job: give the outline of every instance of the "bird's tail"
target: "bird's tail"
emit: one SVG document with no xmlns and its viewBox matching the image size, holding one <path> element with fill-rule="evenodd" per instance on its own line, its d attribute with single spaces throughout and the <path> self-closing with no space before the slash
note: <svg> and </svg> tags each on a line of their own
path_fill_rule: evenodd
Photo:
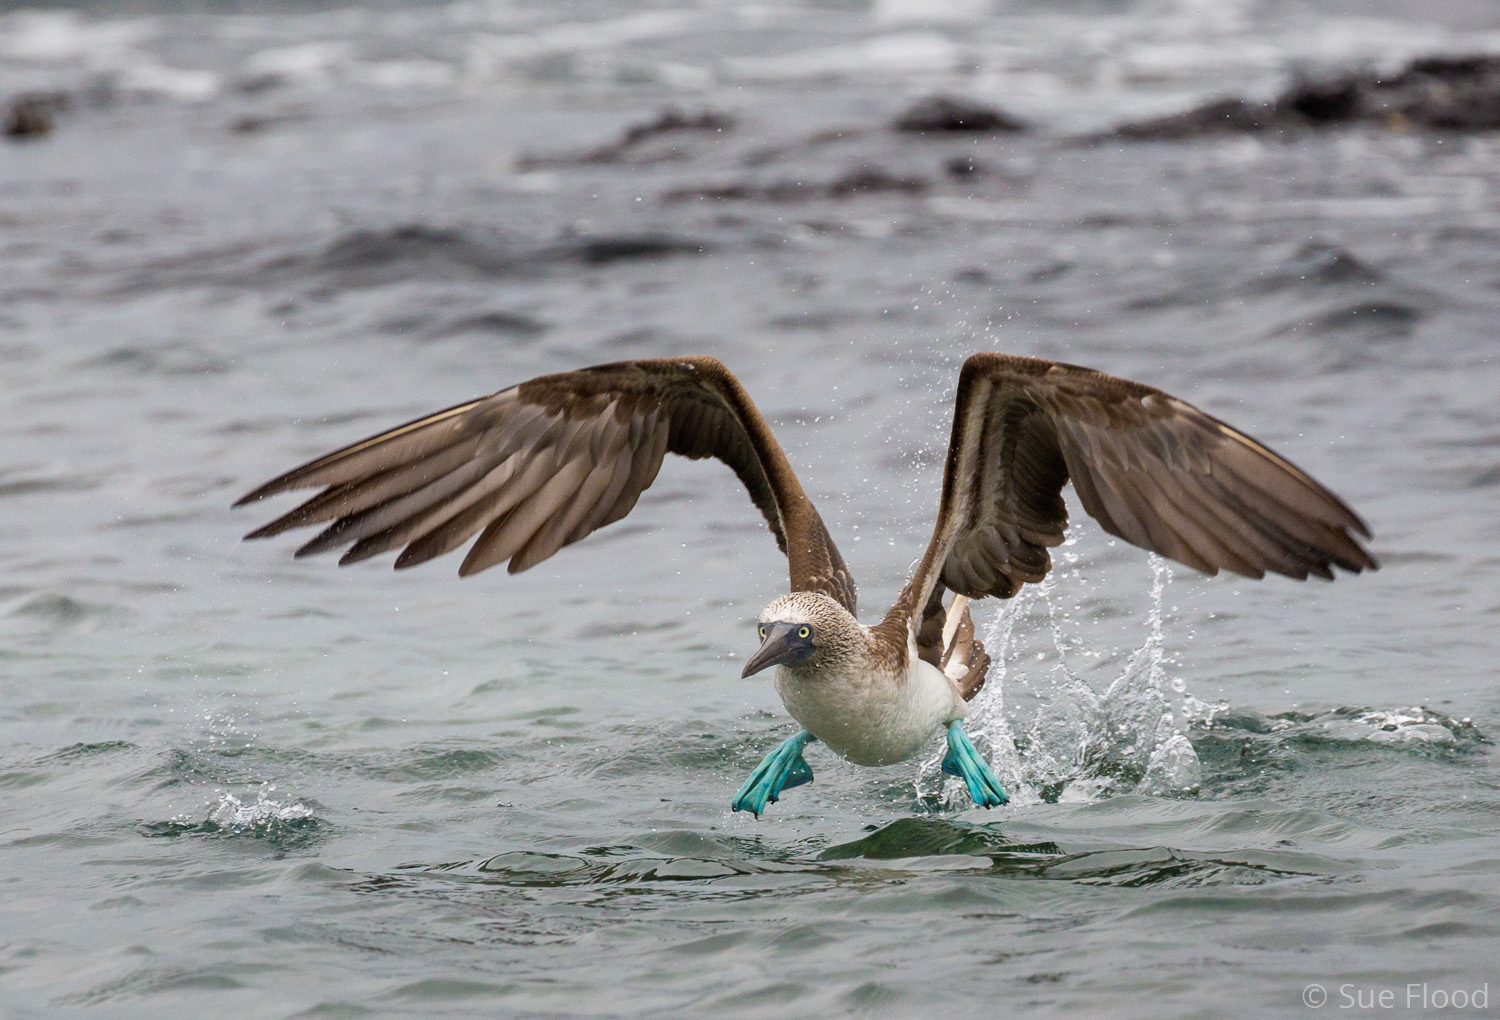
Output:
<svg viewBox="0 0 1500 1020">
<path fill-rule="evenodd" d="M 947 609 L 943 632 L 943 651 L 941 666 L 945 674 L 957 684 L 964 701 L 971 701 L 983 687 L 991 661 L 982 642 L 977 638 L 969 610 L 969 598 L 956 594 Z"/>
</svg>

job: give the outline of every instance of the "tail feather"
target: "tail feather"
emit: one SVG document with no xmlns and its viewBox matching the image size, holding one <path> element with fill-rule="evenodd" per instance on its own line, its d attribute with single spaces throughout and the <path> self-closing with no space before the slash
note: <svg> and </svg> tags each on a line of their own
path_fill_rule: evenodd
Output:
<svg viewBox="0 0 1500 1020">
<path fill-rule="evenodd" d="M 947 610 L 943 631 L 943 651 L 941 666 L 945 674 L 957 684 L 964 701 L 971 701 L 981 690 L 986 680 L 990 659 L 982 642 L 978 639 L 969 611 L 969 597 L 955 595 Z"/>
</svg>

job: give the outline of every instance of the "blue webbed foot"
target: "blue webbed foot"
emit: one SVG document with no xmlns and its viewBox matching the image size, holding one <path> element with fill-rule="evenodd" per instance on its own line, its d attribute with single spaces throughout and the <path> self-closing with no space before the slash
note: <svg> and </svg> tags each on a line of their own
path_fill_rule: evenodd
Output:
<svg viewBox="0 0 1500 1020">
<path fill-rule="evenodd" d="M 954 720 L 947 725 L 947 751 L 941 766 L 943 772 L 963 779 L 975 804 L 984 807 L 1000 806 L 1008 803 L 1008 797 L 986 762 L 963 729 L 960 721 Z"/>
<path fill-rule="evenodd" d="M 737 793 L 731 803 L 732 811 L 750 810 L 758 818 L 768 803 L 776 802 L 780 792 L 811 782 L 814 774 L 802 755 L 803 748 L 816 738 L 806 730 L 802 731 L 782 742 L 760 763 Z"/>
</svg>

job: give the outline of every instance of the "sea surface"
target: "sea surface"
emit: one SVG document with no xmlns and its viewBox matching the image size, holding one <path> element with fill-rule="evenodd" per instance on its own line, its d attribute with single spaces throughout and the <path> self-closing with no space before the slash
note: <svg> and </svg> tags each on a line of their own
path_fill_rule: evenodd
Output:
<svg viewBox="0 0 1500 1020">
<path fill-rule="evenodd" d="M 0 13 L 0 97 L 51 89 L 67 97 L 49 136 L 0 143 L 0 1017 L 1097 1017 L 1500 1016 L 1500 512 L 1500 138 L 1378 128 L 1173 143 L 1081 144 L 1077 136 L 1229 94 L 1259 99 L 1320 68 L 1396 68 L 1415 55 L 1500 52 L 1500 14 L 1490 2 L 1229 0 L 452 3 L 354 7 L 140 1 Z M 958 365 L 975 349 L 1054 357 L 1156 384 L 1253 433 L 1332 486 L 1370 522 L 1381 570 L 1328 583 L 1203 577 L 1110 539 L 1080 511 L 1050 581 L 977 613 L 995 662 L 975 727 L 1014 800 L 977 811 L 926 761 L 866 771 L 810 749 L 815 778 L 756 819 L 727 809 L 749 769 L 793 728 L 765 676 L 739 680 L 759 609 L 785 590 L 785 561 L 728 468 L 673 460 L 630 517 L 525 574 L 457 578 L 455 556 L 408 571 L 293 557 L 294 536 L 244 545 L 240 536 L 292 504 L 229 505 L 273 473 L 403 420 L 547 372 L 627 358 L 706 353 L 728 362 L 764 410 L 851 564 L 871 622 L 898 592 L 931 529 Z M 903 135 L 889 126 L 913 101 L 942 92 L 997 105 L 1032 128 L 1017 134 Z"/>
</svg>

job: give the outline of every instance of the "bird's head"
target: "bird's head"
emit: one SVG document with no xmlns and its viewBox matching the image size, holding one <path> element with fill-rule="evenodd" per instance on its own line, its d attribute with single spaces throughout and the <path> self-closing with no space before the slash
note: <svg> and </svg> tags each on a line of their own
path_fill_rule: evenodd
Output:
<svg viewBox="0 0 1500 1020">
<path fill-rule="evenodd" d="M 859 633 L 860 628 L 855 618 L 834 599 L 821 593 L 795 592 L 777 599 L 763 610 L 758 619 L 756 631 L 763 644 L 745 665 L 741 677 L 748 677 L 772 665 L 797 666 L 816 666 L 831 651 L 849 646 L 852 635 Z"/>
</svg>

